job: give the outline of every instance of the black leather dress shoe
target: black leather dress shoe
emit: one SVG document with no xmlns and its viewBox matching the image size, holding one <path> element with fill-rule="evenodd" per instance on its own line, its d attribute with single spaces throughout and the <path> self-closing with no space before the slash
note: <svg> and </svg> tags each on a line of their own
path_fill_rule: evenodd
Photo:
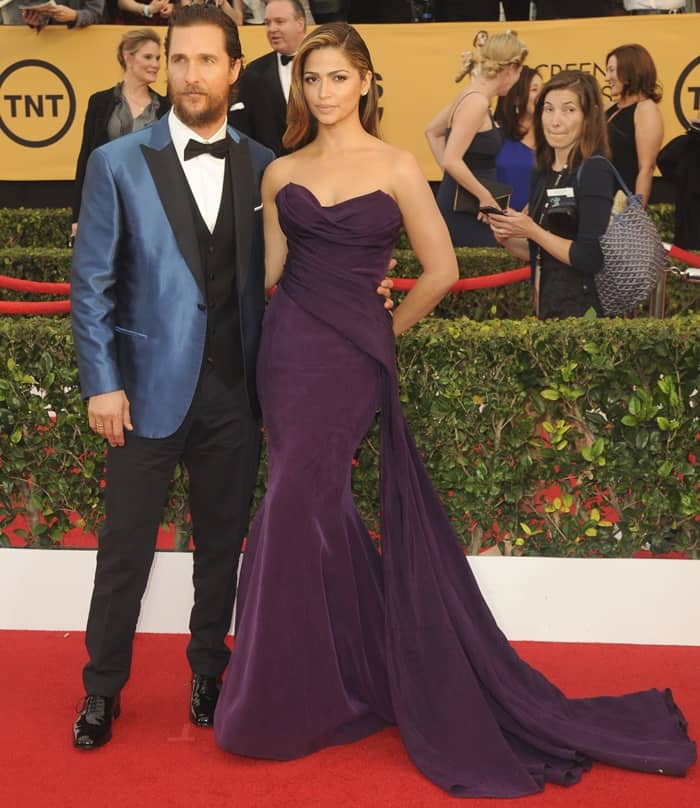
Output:
<svg viewBox="0 0 700 808">
<path fill-rule="evenodd" d="M 112 719 L 118 717 L 120 713 L 120 696 L 108 697 L 96 695 L 87 695 L 85 699 L 79 716 L 73 726 L 73 743 L 75 748 L 83 750 L 92 750 L 105 744 L 112 738 L 111 729 Z"/>
<path fill-rule="evenodd" d="M 190 707 L 190 719 L 193 724 L 202 727 L 213 727 L 214 713 L 221 686 L 221 678 L 193 674 Z"/>
</svg>

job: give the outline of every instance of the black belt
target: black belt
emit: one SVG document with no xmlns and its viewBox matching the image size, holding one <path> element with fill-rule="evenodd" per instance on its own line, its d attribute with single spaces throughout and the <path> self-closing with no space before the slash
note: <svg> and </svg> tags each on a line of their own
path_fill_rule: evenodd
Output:
<svg viewBox="0 0 700 808">
<path fill-rule="evenodd" d="M 647 9 L 641 10 L 634 10 L 628 11 L 628 14 L 642 15 L 653 14 L 676 14 L 685 13 L 685 9 L 681 8 L 676 9 L 658 10 Z"/>
</svg>

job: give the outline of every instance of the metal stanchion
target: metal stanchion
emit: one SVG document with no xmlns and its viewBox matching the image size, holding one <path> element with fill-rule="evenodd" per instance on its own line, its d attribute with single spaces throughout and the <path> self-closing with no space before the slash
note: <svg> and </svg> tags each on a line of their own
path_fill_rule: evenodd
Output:
<svg viewBox="0 0 700 808">
<path fill-rule="evenodd" d="M 653 293 L 650 298 L 649 309 L 650 316 L 662 319 L 665 317 L 666 296 L 666 282 L 667 274 L 670 270 L 666 268 L 660 275 Z"/>
</svg>

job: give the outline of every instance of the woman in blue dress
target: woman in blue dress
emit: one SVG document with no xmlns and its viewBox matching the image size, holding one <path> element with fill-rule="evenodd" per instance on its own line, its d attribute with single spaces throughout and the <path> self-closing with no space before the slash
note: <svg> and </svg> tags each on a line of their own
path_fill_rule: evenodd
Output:
<svg viewBox="0 0 700 808">
<path fill-rule="evenodd" d="M 499 206 L 486 184 L 497 179 L 495 159 L 501 148 L 503 136 L 491 113 L 490 106 L 494 97 L 505 95 L 518 79 L 527 50 L 511 31 L 490 36 L 480 31 L 474 41 L 474 51 L 463 54 L 462 68 L 455 81 L 461 81 L 466 75 L 470 76 L 470 84 L 453 102 L 438 113 L 425 130 L 431 150 L 444 173 L 437 197 L 438 206 L 446 222 L 454 246 L 497 246 L 494 238 L 482 215 L 454 211 L 455 195 L 459 185 L 478 198 L 480 206 Z"/>
<path fill-rule="evenodd" d="M 499 98 L 493 117 L 503 133 L 503 145 L 496 158 L 497 177 L 499 181 L 510 185 L 513 189 L 510 205 L 514 210 L 522 210 L 528 202 L 531 177 L 535 162 L 534 111 L 536 101 L 543 84 L 541 76 L 537 70 L 524 65 L 518 80 L 505 96 Z"/>
</svg>

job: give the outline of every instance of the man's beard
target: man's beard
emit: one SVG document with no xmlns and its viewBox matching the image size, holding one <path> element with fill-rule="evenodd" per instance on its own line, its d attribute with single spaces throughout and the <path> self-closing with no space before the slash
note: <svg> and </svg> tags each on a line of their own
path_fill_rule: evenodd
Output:
<svg viewBox="0 0 700 808">
<path fill-rule="evenodd" d="M 191 128 L 217 123 L 227 116 L 228 104 L 228 95 L 215 97 L 208 93 L 202 93 L 206 98 L 206 104 L 195 111 L 190 110 L 186 105 L 187 91 L 175 94 L 169 86 L 168 93 L 176 115 L 182 123 Z M 196 91 L 196 88 L 190 88 L 189 92 Z"/>
</svg>

